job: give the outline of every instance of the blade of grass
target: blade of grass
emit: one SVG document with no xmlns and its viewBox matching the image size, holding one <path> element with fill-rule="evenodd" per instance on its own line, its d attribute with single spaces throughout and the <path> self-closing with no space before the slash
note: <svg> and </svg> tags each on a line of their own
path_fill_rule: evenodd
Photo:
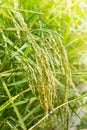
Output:
<svg viewBox="0 0 87 130">
<path fill-rule="evenodd" d="M 12 104 L 12 105 L 16 114 L 18 118 L 22 128 L 25 130 L 27 130 L 27 129 L 22 119 L 22 117 L 14 103 L 13 101 Z M 2 77 L 0 77 L 2 84 L 10 100 L 11 96 L 12 97 L 10 93 L 4 80 Z M 17 97 L 16 96 L 16 98 L 17 98 Z"/>
</svg>

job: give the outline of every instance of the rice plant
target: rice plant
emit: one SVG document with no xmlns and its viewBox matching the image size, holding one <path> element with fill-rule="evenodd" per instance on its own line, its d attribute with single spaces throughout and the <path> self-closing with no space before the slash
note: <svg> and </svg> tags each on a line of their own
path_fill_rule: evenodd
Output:
<svg viewBox="0 0 87 130">
<path fill-rule="evenodd" d="M 44 0 L 40 1 L 32 0 L 33 1 L 27 0 L 28 1 L 20 0 L 2 0 L 0 3 L 0 129 L 3 130 L 22 130 L 20 129 L 27 130 L 70 130 L 75 126 L 72 123 L 72 116 L 75 115 L 80 118 L 76 111 L 81 107 L 86 109 L 87 106 L 83 99 L 87 96 L 87 92 L 80 91 L 81 84 L 86 84 L 87 67 L 86 63 L 87 49 L 87 45 L 86 41 L 87 39 L 86 20 L 87 8 L 87 4 L 86 0 L 65 0 L 47 0 L 49 1 Z"/>
</svg>

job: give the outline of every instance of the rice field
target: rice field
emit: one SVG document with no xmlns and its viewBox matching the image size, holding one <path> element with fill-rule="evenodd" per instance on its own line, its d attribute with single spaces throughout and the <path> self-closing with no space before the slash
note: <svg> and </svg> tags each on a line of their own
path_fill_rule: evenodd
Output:
<svg viewBox="0 0 87 130">
<path fill-rule="evenodd" d="M 87 106 L 86 99 L 87 95 L 87 91 L 86 87 L 87 81 L 87 22 L 87 1 L 85 0 L 28 0 L 1 0 L 0 3 L 0 130 L 74 130 L 87 129 L 86 120 L 87 111 L 86 113 Z M 76 124 L 73 121 L 73 115 L 75 119 L 79 120 L 80 124 Z M 83 114 L 82 108 L 86 112 Z"/>
</svg>

